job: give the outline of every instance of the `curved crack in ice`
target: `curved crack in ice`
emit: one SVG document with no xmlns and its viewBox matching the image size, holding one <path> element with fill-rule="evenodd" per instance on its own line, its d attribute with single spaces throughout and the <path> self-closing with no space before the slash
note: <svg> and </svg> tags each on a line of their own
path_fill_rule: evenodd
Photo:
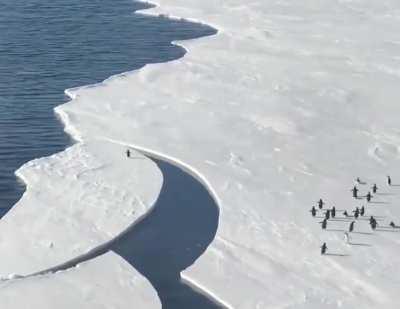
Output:
<svg viewBox="0 0 400 309">
<path fill-rule="evenodd" d="M 200 308 L 224 308 L 229 307 L 205 290 L 187 278 L 181 279 L 181 272 L 193 264 L 205 251 L 214 239 L 218 225 L 219 214 L 218 199 L 211 187 L 203 177 L 191 167 L 170 157 L 138 147 L 130 147 L 142 153 L 157 164 L 163 175 L 164 182 L 158 199 L 149 212 L 133 222 L 128 228 L 112 240 L 108 241 L 84 254 L 57 266 L 19 278 L 25 278 L 49 274 L 67 270 L 75 267 L 80 264 L 91 260 L 110 251 L 117 253 L 149 280 L 158 292 L 164 308 L 179 306 L 185 306 L 193 309 Z"/>
<path fill-rule="evenodd" d="M 112 250 L 119 254 L 135 268 L 145 275 L 157 290 L 164 305 L 169 306 L 181 305 L 192 308 L 222 308 L 230 306 L 212 296 L 188 278 L 181 279 L 181 271 L 192 265 L 211 243 L 215 236 L 218 224 L 219 211 L 217 195 L 203 176 L 192 168 L 184 163 L 164 155 L 137 147 L 131 147 L 154 159 L 162 171 L 166 180 L 161 193 L 159 199 L 150 211 L 134 222 L 118 236 L 92 249 L 88 252 L 78 256 L 66 262 L 51 268 L 25 276 L 12 275 L 9 279 L 20 279 L 54 273 L 73 268 L 79 264 L 93 259 Z M 149 245 L 139 237 L 148 237 L 149 233 L 144 232 L 149 226 L 161 228 L 158 233 L 158 237 L 164 237 L 163 246 L 159 248 L 159 254 L 137 256 L 137 251 L 145 252 Z M 167 291 L 160 291 L 160 287 L 163 288 L 165 276 L 175 281 L 175 288 L 180 289 L 186 303 L 178 303 L 180 299 L 172 299 Z M 60 110 L 55 109 L 65 126 L 65 131 L 79 142 L 83 142 L 79 130 L 70 125 L 69 116 Z M 160 257 L 164 253 L 171 254 L 170 258 L 165 256 L 164 261 L 170 261 L 170 265 L 154 271 L 154 264 L 148 264 L 148 259 L 155 256 Z M 161 225 L 146 223 L 154 217 L 158 220 L 173 219 L 184 215 L 179 222 L 174 220 L 170 221 L 171 225 L 159 224 Z M 193 191 L 175 187 L 168 179 L 188 186 L 192 186 L 191 190 L 196 190 L 197 198 L 193 199 L 190 195 Z M 72 88 L 65 93 L 73 99 L 77 95 Z M 166 233 L 164 227 L 174 228 L 173 233 Z M 174 203 L 178 195 L 183 204 Z M 86 87 L 96 87 L 104 84 L 107 81 Z M 182 45 L 172 43 L 177 46 L 187 51 Z M 132 245 L 141 250 L 132 250 Z M 197 305 L 190 303 L 194 298 Z M 165 250 L 166 242 L 170 247 Z M 173 207 L 175 211 L 167 213 Z M 180 227 L 177 223 L 182 223 L 184 227 Z M 117 78 L 119 74 L 108 79 Z M 189 202 L 190 208 L 184 202 Z M 178 236 L 182 237 L 177 241 Z"/>
</svg>

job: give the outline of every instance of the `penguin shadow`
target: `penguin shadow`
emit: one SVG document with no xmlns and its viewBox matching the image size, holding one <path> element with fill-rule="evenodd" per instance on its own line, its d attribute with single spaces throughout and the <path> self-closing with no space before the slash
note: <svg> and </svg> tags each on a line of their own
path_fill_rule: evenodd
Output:
<svg viewBox="0 0 400 309">
<path fill-rule="evenodd" d="M 330 212 L 331 208 L 323 208 L 319 209 L 319 208 L 315 210 L 323 212 L 329 210 Z"/>
<path fill-rule="evenodd" d="M 145 157 L 135 156 L 131 156 L 126 158 L 129 160 L 145 160 L 148 158 Z"/>
<path fill-rule="evenodd" d="M 354 219 L 354 221 L 359 222 L 368 222 L 371 220 L 368 218 L 362 218 L 358 217 L 360 218 Z M 381 221 L 384 219 L 377 219 L 374 217 L 377 221 Z"/>
<path fill-rule="evenodd" d="M 400 187 L 400 184 L 392 184 L 389 186 L 394 187 Z"/>
<path fill-rule="evenodd" d="M 326 231 L 339 232 L 345 232 L 345 230 L 337 229 L 326 229 Z"/>
<path fill-rule="evenodd" d="M 400 229 L 400 226 L 394 225 L 395 226 L 387 225 L 380 225 L 380 228 L 390 229 L 397 230 L 395 229 Z"/>
<path fill-rule="evenodd" d="M 370 220 L 364 217 L 366 216 L 360 216 L 362 215 L 358 216 L 357 218 L 353 217 L 350 218 L 357 221 L 365 221 Z"/>
<path fill-rule="evenodd" d="M 397 194 L 391 193 L 384 192 L 384 193 L 379 192 L 374 194 L 377 194 L 375 195 L 382 196 L 393 196 Z"/>
<path fill-rule="evenodd" d="M 359 181 L 358 183 L 357 181 L 357 184 L 362 185 L 367 185 L 367 182 L 363 181 Z"/>
<path fill-rule="evenodd" d="M 371 244 L 361 243 L 357 243 L 349 242 L 349 245 L 354 246 L 361 246 L 368 247 L 372 247 L 372 246 Z"/>
<path fill-rule="evenodd" d="M 345 254 L 333 253 L 325 253 L 326 256 L 333 256 L 342 257 L 346 257 L 350 256 L 349 254 Z"/>
<path fill-rule="evenodd" d="M 380 227 L 375 229 L 377 230 L 375 231 L 384 232 L 399 233 L 400 233 L 400 229 L 399 228 L 385 227 Z"/>
<path fill-rule="evenodd" d="M 345 217 L 340 217 L 335 220 L 332 221 L 345 222 L 357 221 L 361 219 L 362 217 L 360 216 L 357 218 L 353 216 L 349 216 Z"/>
<path fill-rule="evenodd" d="M 385 216 L 377 216 L 373 215 L 373 216 L 377 221 L 381 221 L 385 219 L 387 217 Z M 368 216 L 361 216 L 363 217 L 359 217 L 358 220 L 361 221 L 369 221 L 370 219 L 370 217 Z"/>
<path fill-rule="evenodd" d="M 354 219 L 354 217 L 337 217 L 330 219 L 330 221 L 341 222 L 346 222 L 353 221 Z"/>
<path fill-rule="evenodd" d="M 375 235 L 373 233 L 369 232 L 361 232 L 353 231 L 352 234 L 356 234 L 367 235 Z"/>
<path fill-rule="evenodd" d="M 354 215 L 351 215 L 351 210 L 347 210 L 348 214 L 347 216 L 343 215 L 342 212 L 341 212 L 334 217 L 331 218 L 337 221 L 354 220 Z M 361 215 L 358 216 L 361 217 Z"/>
<path fill-rule="evenodd" d="M 391 204 L 389 202 L 383 201 L 370 201 L 369 204 Z"/>
</svg>

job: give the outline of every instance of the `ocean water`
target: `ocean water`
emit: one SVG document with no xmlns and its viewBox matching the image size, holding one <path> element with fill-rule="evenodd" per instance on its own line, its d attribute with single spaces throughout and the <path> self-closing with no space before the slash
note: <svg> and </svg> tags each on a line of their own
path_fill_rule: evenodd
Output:
<svg viewBox="0 0 400 309">
<path fill-rule="evenodd" d="M 115 74 L 139 68 L 148 63 L 164 62 L 184 56 L 184 50 L 169 43 L 174 40 L 189 39 L 214 34 L 215 30 L 209 27 L 178 20 L 134 14 L 135 10 L 149 7 L 149 5 L 128 0 L 3 0 L 0 12 L 0 216 L 7 212 L 18 200 L 25 189 L 15 176 L 14 171 L 27 161 L 61 151 L 73 142 L 63 131 L 62 125 L 54 116 L 53 108 L 67 100 L 64 94 L 64 89 L 99 82 Z"/>
</svg>

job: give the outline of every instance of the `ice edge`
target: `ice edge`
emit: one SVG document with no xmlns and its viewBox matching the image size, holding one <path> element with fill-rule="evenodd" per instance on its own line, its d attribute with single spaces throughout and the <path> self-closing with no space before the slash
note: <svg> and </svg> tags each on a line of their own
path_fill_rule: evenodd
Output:
<svg viewBox="0 0 400 309">
<path fill-rule="evenodd" d="M 78 92 L 84 89 L 102 87 L 111 81 L 128 75 L 135 74 L 142 70 L 149 65 L 161 65 L 170 62 L 178 61 L 180 58 L 170 61 L 147 64 L 137 69 L 124 72 L 113 75 L 101 82 L 66 89 L 64 92 L 71 100 L 59 105 L 54 108 L 55 115 L 61 122 L 64 126 L 64 132 L 72 137 L 76 142 L 75 144 L 83 143 L 83 139 L 79 131 L 72 126 L 69 116 L 61 107 L 79 97 Z M 70 268 L 79 266 L 79 261 L 86 262 L 90 260 L 90 256 L 95 255 L 94 258 L 101 254 L 100 252 L 105 249 L 108 245 L 121 237 L 130 229 L 150 214 L 156 204 L 155 202 L 149 210 L 130 224 L 127 228 L 114 238 L 96 247 L 91 249 L 87 252 L 61 264 L 35 273 L 24 276 L 18 276 L 9 280 L 19 280 L 30 277 L 46 275 L 60 271 L 68 271 Z M 222 211 L 220 200 L 216 192 L 206 178 L 198 171 L 191 166 L 176 158 L 142 147 L 135 145 L 130 145 L 124 142 L 108 139 L 104 139 L 118 144 L 130 146 L 145 155 L 164 160 L 182 169 L 194 177 L 201 183 L 211 195 L 218 207 L 220 212 Z M 206 25 L 212 27 L 218 31 L 212 36 L 217 36 L 222 32 L 221 28 L 213 24 L 207 24 L 202 21 L 191 18 L 185 18 L 173 15 L 151 11 L 161 7 L 158 2 L 141 0 L 134 0 L 134 1 L 152 5 L 152 7 L 140 9 L 134 12 L 136 14 L 164 17 L 169 19 L 176 20 L 188 21 L 202 25 Z M 181 274 L 182 278 L 186 283 L 204 294 L 215 302 L 224 306 L 228 309 L 234 309 L 231 305 L 218 297 L 205 287 L 198 283 L 182 272 Z M 29 184 L 20 172 L 21 167 L 15 171 L 15 175 L 25 184 L 26 188 L 24 194 L 28 191 Z M 180 39 L 176 41 L 171 41 L 171 44 L 181 47 L 185 52 L 189 52 L 189 50 Z M 186 42 L 197 40 L 202 38 L 187 39 Z M 60 152 L 61 153 L 69 149 L 69 145 L 66 149 Z M 33 162 L 36 158 L 26 163 Z M 67 268 L 68 265 L 72 265 Z"/>
</svg>

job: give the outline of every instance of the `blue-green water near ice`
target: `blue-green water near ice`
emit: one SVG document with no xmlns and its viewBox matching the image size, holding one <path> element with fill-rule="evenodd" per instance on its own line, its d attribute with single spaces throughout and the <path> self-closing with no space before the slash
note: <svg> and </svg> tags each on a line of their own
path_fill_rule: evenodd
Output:
<svg viewBox="0 0 400 309">
<path fill-rule="evenodd" d="M 14 173 L 21 165 L 32 159 L 50 155 L 63 150 L 74 142 L 63 131 L 63 126 L 54 114 L 53 108 L 67 100 L 64 94 L 65 89 L 99 82 L 112 75 L 139 68 L 148 63 L 164 62 L 182 57 L 186 51 L 180 47 L 172 45 L 171 41 L 189 39 L 215 34 L 215 30 L 209 27 L 180 20 L 172 20 L 162 17 L 152 17 L 134 13 L 134 11 L 145 8 L 151 5 L 125 0 L 2 0 L 1 4 L 0 19 L 0 216 L 4 215 L 20 198 L 25 189 L 24 185 L 17 180 Z M 153 283 L 159 294 L 164 308 L 217 308 L 219 307 L 200 293 L 180 282 L 179 273 L 183 268 L 176 267 L 176 262 L 172 261 L 173 271 L 169 267 L 168 260 L 163 267 L 165 272 L 170 274 L 168 278 L 160 273 L 159 266 L 151 264 L 152 258 L 138 269 Z M 195 219 L 200 222 L 201 213 L 205 216 L 213 216 L 211 223 L 205 226 L 203 246 L 196 255 L 179 262 L 184 268 L 195 260 L 212 239 L 215 232 L 218 216 L 215 205 L 211 205 L 208 212 L 203 212 L 201 204 Z M 132 260 L 138 258 L 146 262 L 146 256 L 137 257 L 135 251 L 129 252 L 130 239 L 121 247 L 114 248 L 133 265 Z M 174 220 L 179 220 L 179 214 L 167 212 L 160 215 L 164 219 L 171 215 Z M 204 197 L 203 202 L 212 203 L 204 190 L 198 188 Z M 171 237 L 170 244 L 177 247 L 176 256 L 180 256 L 178 243 Z M 146 235 L 146 229 L 152 229 L 151 222 L 143 227 L 140 232 Z M 169 186 L 173 187 L 179 180 L 171 180 Z M 156 284 L 153 275 L 163 284 Z M 185 231 L 186 236 L 190 236 L 190 231 Z M 180 174 L 171 168 L 172 173 Z M 178 204 L 174 211 L 179 212 Z M 193 182 L 194 188 L 199 186 Z M 188 216 L 192 213 L 188 208 Z M 157 254 L 153 247 L 152 253 Z M 170 204 L 171 200 L 164 198 Z M 176 233 L 174 237 L 183 233 Z"/>
</svg>

